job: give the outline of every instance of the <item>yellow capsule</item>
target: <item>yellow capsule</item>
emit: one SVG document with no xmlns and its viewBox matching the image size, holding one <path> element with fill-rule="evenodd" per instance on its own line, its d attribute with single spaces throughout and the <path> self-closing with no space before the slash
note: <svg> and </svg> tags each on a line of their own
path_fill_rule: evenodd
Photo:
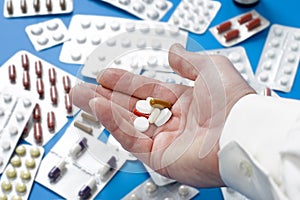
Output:
<svg viewBox="0 0 300 200">
<path fill-rule="evenodd" d="M 29 159 L 26 159 L 25 163 L 26 167 L 31 169 L 35 168 L 35 164 L 36 166 L 35 161 L 35 160 L 31 158 L 27 158 Z"/>
<path fill-rule="evenodd" d="M 33 147 L 35 148 L 31 148 L 30 151 L 31 157 L 36 158 L 40 156 L 40 151 L 38 147 Z"/>
<path fill-rule="evenodd" d="M 26 149 L 24 145 L 19 145 L 16 149 L 15 151 L 17 155 L 22 156 L 24 156 L 26 153 Z"/>
<path fill-rule="evenodd" d="M 6 170 L 6 175 L 9 179 L 13 179 L 16 178 L 17 174 L 17 170 L 16 172 L 15 168 L 11 167 Z"/>
<path fill-rule="evenodd" d="M 26 170 L 22 170 L 20 175 L 22 180 L 29 181 L 31 179 L 31 175 L 30 171 Z"/>
<path fill-rule="evenodd" d="M 152 107 L 161 109 L 168 108 L 170 109 L 172 106 L 172 104 L 171 103 L 160 99 L 154 98 L 153 97 L 150 101 L 149 100 L 150 104 Z"/>
<path fill-rule="evenodd" d="M 16 184 L 15 189 L 18 193 L 25 193 L 27 189 L 26 185 L 24 183 L 20 183 L 20 182 Z"/>
<path fill-rule="evenodd" d="M 21 165 L 21 160 L 19 156 L 15 156 L 11 159 L 10 163 L 11 163 L 13 167 L 20 167 Z"/>
<path fill-rule="evenodd" d="M 7 195 L 3 194 L 0 194 L 0 200 L 7 200 Z"/>
<path fill-rule="evenodd" d="M 5 192 L 11 191 L 12 187 L 12 186 L 11 182 L 7 181 L 3 181 L 1 185 L 2 190 Z"/>
</svg>

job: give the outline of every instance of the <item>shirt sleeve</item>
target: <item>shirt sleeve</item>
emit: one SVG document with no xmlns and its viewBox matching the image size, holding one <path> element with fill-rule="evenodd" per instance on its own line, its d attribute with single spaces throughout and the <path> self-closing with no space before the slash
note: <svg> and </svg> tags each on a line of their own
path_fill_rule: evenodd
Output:
<svg viewBox="0 0 300 200">
<path fill-rule="evenodd" d="M 222 179 L 227 186 L 237 191 L 251 199 L 278 200 L 282 200 L 286 199 L 290 200 L 299 199 L 300 193 L 300 101 L 288 99 L 260 96 L 255 94 L 250 94 L 240 99 L 232 109 L 227 119 L 220 139 L 219 164 L 219 170 Z"/>
</svg>

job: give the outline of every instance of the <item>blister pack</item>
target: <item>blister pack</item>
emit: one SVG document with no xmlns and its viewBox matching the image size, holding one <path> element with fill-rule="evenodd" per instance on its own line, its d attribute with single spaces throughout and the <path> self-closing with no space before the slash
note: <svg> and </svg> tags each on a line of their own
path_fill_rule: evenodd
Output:
<svg viewBox="0 0 300 200">
<path fill-rule="evenodd" d="M 169 1 L 165 0 L 100 0 L 107 3 L 108 3 L 117 7 L 141 19 L 148 20 L 158 21 L 162 19 L 166 13 L 170 10 L 173 4 Z"/>
<path fill-rule="evenodd" d="M 149 178 L 130 192 L 124 197 L 121 199 L 125 200 L 129 200 L 150 199 L 156 200 L 165 199 L 180 199 L 184 200 L 191 199 L 196 196 L 199 192 L 197 189 L 189 186 L 183 185 L 177 182 L 168 184 L 169 185 L 162 186 L 158 186 Z"/>
<path fill-rule="evenodd" d="M 8 163 L 10 158 L 13 153 L 15 148 L 29 119 L 36 103 L 36 100 L 32 97 L 30 93 L 23 91 L 18 88 L 6 85 L 5 89 L 1 90 L 0 93 L 0 145 L 1 145 L 0 152 L 0 174 L 2 173 Z"/>
<path fill-rule="evenodd" d="M 3 11 L 4 15 L 7 18 L 20 17 L 32 16 L 45 15 L 62 14 L 69 13 L 73 11 L 73 0 L 4 0 L 4 7 Z"/>
<path fill-rule="evenodd" d="M 226 47 L 229 47 L 237 44 L 256 34 L 269 26 L 270 22 L 265 18 L 253 9 L 252 11 L 239 15 L 228 20 L 220 24 L 209 29 L 210 31 L 220 44 Z"/>
<path fill-rule="evenodd" d="M 27 34 L 35 49 L 35 50 L 39 51 L 44 49 L 49 48 L 64 42 L 65 41 L 69 39 L 68 32 L 66 27 L 62 20 L 58 18 L 56 18 L 47 21 L 27 26 L 25 30 Z"/>
<path fill-rule="evenodd" d="M 117 148 L 109 147 L 94 137 L 84 132 L 78 131 L 72 123 L 65 133 L 43 160 L 36 179 L 38 182 L 62 197 L 68 199 L 94 199 L 97 195 L 105 186 L 122 166 L 126 160 L 126 155 L 119 152 Z"/>
<path fill-rule="evenodd" d="M 166 49 L 168 49 L 172 43 L 179 42 L 185 46 L 187 39 L 187 33 L 183 31 L 178 30 L 178 28 L 170 24 L 159 22 L 153 22 L 137 20 L 132 20 L 121 18 L 86 15 L 75 15 L 72 19 L 69 26 L 69 32 L 72 36 L 70 41 L 65 42 L 62 48 L 59 59 L 63 62 L 75 64 L 83 64 L 89 60 L 91 56 L 89 56 L 97 47 L 103 44 L 106 45 L 105 48 L 110 47 L 114 47 L 101 53 L 117 55 L 114 51 L 122 52 L 126 52 L 131 49 L 139 49 L 151 46 Z M 110 60 L 104 56 L 100 56 L 97 62 Z M 123 39 L 120 43 L 116 41 L 122 38 Z M 126 34 L 127 38 L 123 38 Z M 87 56 L 89 59 L 86 60 Z"/>
<path fill-rule="evenodd" d="M 151 178 L 155 185 L 156 184 L 158 186 L 164 186 L 169 184 L 172 183 L 176 182 L 176 180 L 171 179 L 161 175 L 150 168 L 150 167 L 143 163 L 143 164 L 145 168 L 149 174 Z"/>
<path fill-rule="evenodd" d="M 300 53 L 300 29 L 298 28 L 289 27 L 275 24 L 270 29 L 257 67 L 255 75 L 259 83 L 263 85 L 279 91 L 288 92 L 291 90 L 297 70 L 299 63 Z"/>
<path fill-rule="evenodd" d="M 170 18 L 168 22 L 188 31 L 198 34 L 201 34 L 205 32 L 211 23 L 218 12 L 221 6 L 221 3 L 217 1 L 203 0 L 182 0 Z"/>
<path fill-rule="evenodd" d="M 224 200 L 249 200 L 249 199 L 237 192 L 230 188 L 226 187 L 222 187 L 221 189 Z"/>
<path fill-rule="evenodd" d="M 14 154 L 10 160 L 10 164 L 6 168 L 1 178 L 0 182 L 1 184 L 0 199 L 28 199 L 33 184 L 42 159 L 44 153 L 44 149 L 42 147 L 38 147 L 29 145 L 22 144 L 17 147 Z"/>
<path fill-rule="evenodd" d="M 134 161 L 138 159 L 137 158 L 129 152 L 125 150 L 117 140 L 110 134 L 108 138 L 108 140 L 106 144 L 108 146 L 112 146 L 112 148 L 116 148 L 116 150 L 122 152 L 126 158 L 126 160 Z"/>
<path fill-rule="evenodd" d="M 26 51 L 19 51 L 6 62 L 0 69 L 0 78 L 3 84 L 13 85 L 26 91 L 29 91 L 32 96 L 37 98 L 37 104 L 34 110 L 32 118 L 27 125 L 24 136 L 26 141 L 32 144 L 45 145 L 67 122 L 67 116 L 73 116 L 79 109 L 72 105 L 71 98 L 69 94 L 72 85 L 75 85 L 76 77 L 64 71 Z"/>
</svg>

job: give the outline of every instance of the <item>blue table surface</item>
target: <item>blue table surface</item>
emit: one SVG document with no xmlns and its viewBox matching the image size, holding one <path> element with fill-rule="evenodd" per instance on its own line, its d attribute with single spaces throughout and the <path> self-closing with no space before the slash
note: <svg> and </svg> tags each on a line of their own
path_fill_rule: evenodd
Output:
<svg viewBox="0 0 300 200">
<path fill-rule="evenodd" d="M 0 66 L 8 60 L 12 55 L 21 50 L 26 50 L 32 53 L 70 73 L 77 76 L 79 74 L 81 66 L 72 64 L 66 64 L 59 61 L 59 56 L 61 49 L 61 45 L 45 50 L 37 52 L 33 47 L 25 32 L 25 27 L 29 25 L 45 21 L 54 18 L 61 18 L 66 25 L 68 26 L 73 15 L 80 14 L 109 16 L 138 19 L 128 13 L 111 6 L 98 0 L 74 0 L 74 9 L 71 14 L 43 16 L 5 19 L 3 15 L 0 16 L 0 28 L 1 32 L 0 43 Z M 299 6 L 300 4 L 298 0 L 281 1 L 267 0 L 261 0 L 259 4 L 251 8 L 242 8 L 238 7 L 230 0 L 220 0 L 222 7 L 213 21 L 210 27 L 218 24 L 230 18 L 248 11 L 255 9 L 265 17 L 273 24 L 278 24 L 300 28 L 300 17 Z M 97 197 L 97 199 L 120 199 L 130 191 L 149 177 L 147 173 L 129 173 L 124 170 L 117 173 L 113 179 Z M 245 48 L 254 72 L 255 72 L 266 38 L 269 28 L 239 44 Z M 208 30 L 203 35 L 189 34 L 188 48 L 192 40 L 197 41 L 205 50 L 223 48 L 215 39 Z M 35 182 L 29 199 L 61 199 L 61 197 L 39 184 Z M 200 193 L 194 198 L 201 200 L 209 199 L 218 200 L 224 199 L 223 198 L 219 188 L 214 188 L 210 189 L 199 189 Z M 277 92 L 280 96 L 289 98 L 300 99 L 300 74 L 297 73 L 292 91 L 288 93 Z M 72 119 L 69 119 L 68 123 L 45 147 L 46 154 L 52 148 L 66 130 Z M 123 169 L 139 169 L 143 167 L 140 162 L 127 162 Z M 167 21 L 180 0 L 172 0 L 174 6 L 161 21 Z M 4 1 L 1 1 L 0 6 L 3 8 Z M 196 51 L 200 49 L 191 49 L 190 50 Z"/>
</svg>

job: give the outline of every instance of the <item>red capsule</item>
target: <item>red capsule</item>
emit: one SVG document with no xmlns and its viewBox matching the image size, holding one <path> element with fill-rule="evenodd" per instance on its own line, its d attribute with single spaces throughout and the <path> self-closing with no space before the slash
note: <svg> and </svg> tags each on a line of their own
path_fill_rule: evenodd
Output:
<svg viewBox="0 0 300 200">
<path fill-rule="evenodd" d="M 133 111 L 133 112 L 136 116 L 140 117 L 144 117 L 148 119 L 150 115 L 151 114 L 146 114 L 139 112 L 135 107 Z"/>
<path fill-rule="evenodd" d="M 39 59 L 39 61 L 36 61 L 35 64 L 35 71 L 38 78 L 41 78 L 42 76 L 42 63 Z"/>
<path fill-rule="evenodd" d="M 69 76 L 65 75 L 67 76 L 63 76 L 63 83 L 64 89 L 66 93 L 70 93 L 69 92 L 71 88 L 71 85 Z"/>
<path fill-rule="evenodd" d="M 55 115 L 53 111 L 49 112 L 47 114 L 47 124 L 50 131 L 53 131 L 55 127 Z"/>
<path fill-rule="evenodd" d="M 233 29 L 235 30 L 232 30 L 224 34 L 224 39 L 225 37 L 226 42 L 228 42 L 238 37 L 239 35 L 239 30 L 237 29 Z"/>
<path fill-rule="evenodd" d="M 29 70 L 29 60 L 27 54 L 23 55 L 22 53 L 21 58 L 22 66 L 24 69 L 25 70 Z"/>
<path fill-rule="evenodd" d="M 49 77 L 49 80 L 51 84 L 51 85 L 55 85 L 56 81 L 56 72 L 54 68 L 50 68 L 48 72 L 50 73 L 48 73 Z"/>
<path fill-rule="evenodd" d="M 252 20 L 246 24 L 246 26 L 248 30 L 249 31 L 254 30 L 252 29 L 256 28 L 261 25 L 261 21 L 260 18 L 256 18 Z"/>
<path fill-rule="evenodd" d="M 40 98 L 43 98 L 44 96 L 44 87 L 43 80 L 40 78 L 38 78 L 36 82 L 37 91 L 39 95 Z"/>
<path fill-rule="evenodd" d="M 11 82 L 11 83 L 15 83 L 16 79 L 16 72 L 15 65 L 9 65 L 9 78 Z"/>
<path fill-rule="evenodd" d="M 70 97 L 71 96 L 67 93 L 66 95 L 65 93 L 65 107 L 68 113 L 72 112 L 72 103 Z"/>
<path fill-rule="evenodd" d="M 30 127 L 30 122 L 28 121 L 25 126 L 22 133 L 22 138 L 26 138 L 27 137 L 29 133 L 29 127 L 30 129 L 29 125 Z"/>
<path fill-rule="evenodd" d="M 23 85 L 26 90 L 29 90 L 30 88 L 30 78 L 29 71 L 24 71 L 23 74 Z"/>
<path fill-rule="evenodd" d="M 50 95 L 52 103 L 56 105 L 58 100 L 57 94 L 57 90 L 55 85 L 52 85 L 50 89 Z"/>
<path fill-rule="evenodd" d="M 35 122 L 34 125 L 34 137 L 35 141 L 37 144 L 41 144 L 43 140 L 43 136 L 41 124 L 40 122 Z"/>
<path fill-rule="evenodd" d="M 272 96 L 272 90 L 271 89 L 267 87 L 267 88 L 264 89 L 264 96 Z"/>
<path fill-rule="evenodd" d="M 244 24 L 246 22 L 250 21 L 253 17 L 252 13 L 248 13 L 243 15 L 238 19 L 239 24 Z"/>
<path fill-rule="evenodd" d="M 33 111 L 33 118 L 36 122 L 40 122 L 41 118 L 41 110 L 39 104 L 36 104 L 36 105 Z"/>
<path fill-rule="evenodd" d="M 228 22 L 225 22 L 217 26 L 218 33 L 222 33 L 230 29 L 232 24 L 231 21 L 226 21 Z"/>
</svg>

